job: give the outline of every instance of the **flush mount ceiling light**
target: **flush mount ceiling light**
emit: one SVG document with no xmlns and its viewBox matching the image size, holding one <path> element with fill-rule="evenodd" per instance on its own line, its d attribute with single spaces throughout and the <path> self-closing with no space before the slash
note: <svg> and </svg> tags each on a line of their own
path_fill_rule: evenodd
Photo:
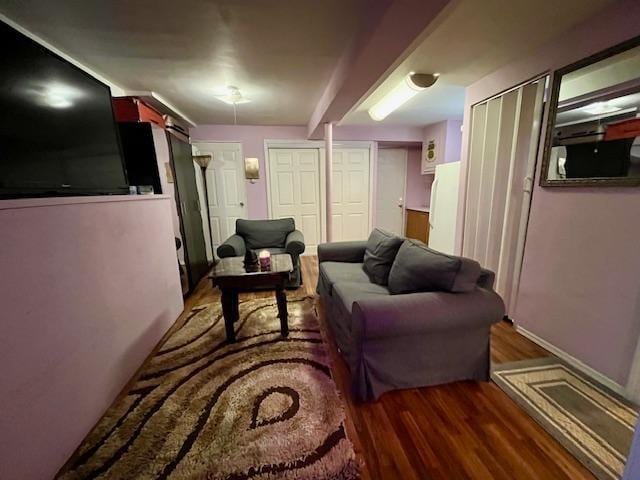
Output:
<svg viewBox="0 0 640 480">
<path fill-rule="evenodd" d="M 592 115 L 598 115 L 616 112 L 622 109 L 612 105 L 607 102 L 596 102 L 581 108 L 583 111 Z"/>
<path fill-rule="evenodd" d="M 233 105 L 248 103 L 251 101 L 244 97 L 241 93 L 238 87 L 234 86 L 227 86 L 227 93 L 224 95 L 216 95 L 216 98 L 221 101 L 228 104 Z"/>
<path fill-rule="evenodd" d="M 367 111 L 373 120 L 380 121 L 387 117 L 391 113 L 412 98 L 421 91 L 431 86 L 437 81 L 439 74 L 421 74 L 412 72 L 378 102 Z"/>
</svg>

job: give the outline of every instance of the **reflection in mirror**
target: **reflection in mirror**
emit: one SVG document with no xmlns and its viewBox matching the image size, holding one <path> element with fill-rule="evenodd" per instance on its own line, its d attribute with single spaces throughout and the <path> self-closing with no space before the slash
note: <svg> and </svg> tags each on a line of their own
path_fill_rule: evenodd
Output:
<svg viewBox="0 0 640 480">
<path fill-rule="evenodd" d="M 545 185 L 562 184 L 640 184 L 640 47 L 635 47 L 583 67 L 560 75 L 560 84 L 554 90 L 558 93 L 557 104 L 548 152 Z"/>
</svg>

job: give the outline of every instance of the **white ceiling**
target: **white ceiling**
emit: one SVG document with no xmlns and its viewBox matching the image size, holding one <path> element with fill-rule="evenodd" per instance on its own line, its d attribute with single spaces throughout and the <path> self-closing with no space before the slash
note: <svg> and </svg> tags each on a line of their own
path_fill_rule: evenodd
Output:
<svg viewBox="0 0 640 480">
<path fill-rule="evenodd" d="M 197 123 L 233 123 L 232 107 L 214 98 L 214 94 L 223 94 L 227 85 L 238 86 L 251 103 L 238 106 L 238 124 L 301 125 L 306 124 L 345 46 L 357 29 L 366 0 L 180 0 L 112 0 L 78 2 L 73 0 L 0 0 L 0 12 L 41 38 L 127 90 L 156 92 Z"/>
<path fill-rule="evenodd" d="M 442 74 L 435 86 L 420 93 L 409 102 L 388 116 L 382 123 L 392 125 L 423 125 L 447 119 L 462 119 L 464 104 L 464 88 L 509 62 L 527 53 L 596 13 L 600 9 L 614 0 L 543 0 L 453 0 L 424 35 L 417 47 L 376 89 L 343 119 L 342 124 L 377 124 L 367 115 L 367 110 L 396 85 L 411 71 Z"/>
<path fill-rule="evenodd" d="M 238 106 L 238 123 L 258 125 L 306 125 L 315 106 L 340 56 L 359 27 L 359 22 L 370 0 L 99 0 L 79 2 L 75 0 L 0 0 L 0 12 L 93 70 L 130 91 L 155 91 L 197 123 L 233 123 L 232 107 L 213 98 L 229 85 L 237 85 L 251 103 Z M 380 81 L 372 93 L 343 119 L 342 124 L 374 124 L 365 111 L 410 71 L 442 73 L 435 86 L 421 93 L 386 119 L 383 124 L 420 126 L 442 120 L 462 118 L 465 87 L 582 21 L 613 0 L 453 0 L 416 43 L 417 47 L 390 75 Z"/>
</svg>

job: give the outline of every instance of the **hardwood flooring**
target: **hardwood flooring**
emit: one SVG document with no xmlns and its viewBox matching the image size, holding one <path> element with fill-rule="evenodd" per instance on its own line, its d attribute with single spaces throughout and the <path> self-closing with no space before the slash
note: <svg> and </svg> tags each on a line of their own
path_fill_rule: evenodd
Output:
<svg viewBox="0 0 640 480">
<path fill-rule="evenodd" d="M 365 462 L 363 478 L 376 480 L 475 479 L 555 479 L 593 479 L 592 474 L 585 468 L 493 383 L 463 382 L 440 386 L 385 393 L 377 402 L 357 403 L 349 393 L 349 373 L 329 334 L 328 339 L 332 361 L 332 373 L 347 406 L 347 427 L 357 452 Z M 549 353 L 519 334 L 506 321 L 494 326 L 492 333 L 492 360 L 497 363 L 545 356 Z M 302 262 L 304 285 L 292 294 L 314 295 L 318 272 L 317 258 L 308 256 Z M 185 311 L 189 311 L 193 306 L 218 300 L 220 293 L 204 280 L 186 302 Z M 247 298 L 273 296 L 273 292 L 242 293 Z M 320 320 L 324 322 L 324 312 L 320 305 Z M 184 315 L 176 323 L 184 321 Z"/>
</svg>

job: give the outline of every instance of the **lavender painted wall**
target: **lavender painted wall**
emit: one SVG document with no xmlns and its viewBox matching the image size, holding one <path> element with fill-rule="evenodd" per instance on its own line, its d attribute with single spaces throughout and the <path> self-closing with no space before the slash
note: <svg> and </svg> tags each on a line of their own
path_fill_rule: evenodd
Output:
<svg viewBox="0 0 640 480">
<path fill-rule="evenodd" d="M 193 142 L 201 141 L 222 142 L 234 142 L 241 143 L 243 157 L 255 157 L 259 159 L 260 167 L 260 179 L 253 184 L 246 182 L 248 217 L 254 219 L 259 219 L 268 217 L 264 141 L 268 139 L 287 140 L 305 140 L 307 131 L 305 126 L 245 126 L 223 125 L 201 125 L 190 130 L 190 135 Z"/>
<path fill-rule="evenodd" d="M 51 479 L 95 424 L 183 309 L 171 219 L 170 199 L 165 196 L 133 197 L 119 196 L 5 201 L 0 202 L 1 237 L 0 268 L 2 283 L 0 290 L 1 320 L 3 341 L 0 350 L 0 478 L 7 480 Z"/>
<path fill-rule="evenodd" d="M 406 207 L 421 207 L 428 206 L 430 201 L 431 185 L 434 179 L 434 175 L 421 175 L 421 161 L 422 149 L 413 148 L 408 149 L 407 164 Z"/>
<path fill-rule="evenodd" d="M 446 120 L 446 138 L 445 163 L 457 162 L 461 159 L 462 136 L 461 128 L 462 124 L 462 120 Z"/>
<path fill-rule="evenodd" d="M 462 120 L 446 120 L 423 127 L 423 141 L 435 140 L 438 153 L 441 157 L 443 163 L 455 162 L 460 160 L 462 138 L 462 134 L 460 128 L 462 124 Z"/>
<path fill-rule="evenodd" d="M 620 384 L 625 386 L 640 331 L 640 257 L 637 252 L 640 235 L 640 188 L 543 188 L 538 185 L 542 152 L 539 153 L 520 287 L 514 318 L 518 324 Z M 536 76 L 561 67 L 640 34 L 640 1 L 623 0 L 606 7 L 596 17 L 572 29 L 526 57 L 507 65 L 469 87 L 466 93 L 465 122 L 460 209 L 464 208 L 464 195 L 470 111 L 471 105 Z M 461 245 L 463 215 L 458 215 L 457 244 Z"/>
<path fill-rule="evenodd" d="M 253 219 L 268 218 L 266 177 L 265 148 L 265 140 L 283 140 L 302 141 L 306 140 L 307 130 L 305 126 L 244 126 L 222 125 L 202 125 L 189 130 L 193 142 L 237 142 L 242 144 L 242 156 L 247 157 L 258 157 L 260 164 L 260 179 L 253 184 L 246 182 L 248 216 Z M 334 127 L 334 141 L 360 140 L 373 141 L 422 141 L 421 129 L 416 127 L 342 126 Z"/>
</svg>

